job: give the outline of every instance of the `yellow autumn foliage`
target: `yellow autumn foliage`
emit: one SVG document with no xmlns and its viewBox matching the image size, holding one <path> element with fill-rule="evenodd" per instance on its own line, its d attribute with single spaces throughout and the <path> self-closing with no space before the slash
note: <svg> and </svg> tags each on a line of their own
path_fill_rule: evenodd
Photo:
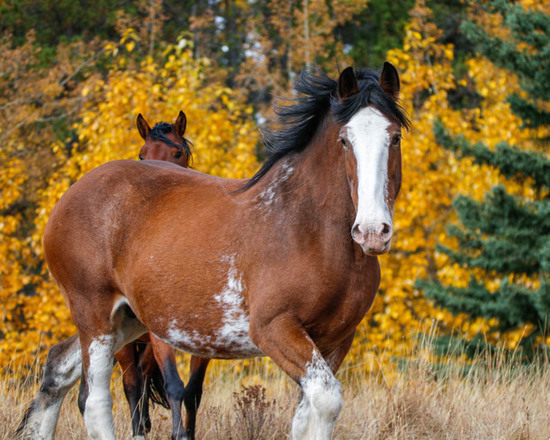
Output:
<svg viewBox="0 0 550 440">
<path fill-rule="evenodd" d="M 465 286 L 470 275 L 434 249 L 436 242 L 452 247 L 454 243 L 445 233 L 447 224 L 456 220 L 451 204 L 456 195 L 465 194 L 479 201 L 497 183 L 504 183 L 510 192 L 529 198 L 533 196 L 532 189 L 504 179 L 489 167 L 475 165 L 470 159 L 460 159 L 437 144 L 433 132 L 433 124 L 438 119 L 454 134 L 463 134 L 469 142 L 482 142 L 491 147 L 502 141 L 534 149 L 533 133 L 520 129 L 521 121 L 511 111 L 505 98 L 512 92 L 521 93 L 517 79 L 510 71 L 499 69 L 483 58 L 474 57 L 466 61 L 468 74 L 457 79 L 453 70 L 454 47 L 441 43 L 442 33 L 434 24 L 425 0 L 418 0 L 407 26 L 403 49 L 389 51 L 387 59 L 399 69 L 401 81 L 401 100 L 412 120 L 413 128 L 403 139 L 403 184 L 395 211 L 395 237 L 391 253 L 381 258 L 382 280 L 379 294 L 371 310 L 359 328 L 352 348 L 345 361 L 344 369 L 385 369 L 394 358 L 407 355 L 418 332 L 433 328 L 433 323 L 471 335 L 483 330 L 489 324 L 481 319 L 473 321 L 436 308 L 413 286 L 418 278 L 438 278 L 444 285 Z M 0 156 L 4 170 L 0 178 L 3 196 L 0 202 L 0 298 L 2 305 L 0 312 L 0 365 L 28 363 L 40 349 L 43 355 L 46 348 L 75 332 L 66 306 L 43 262 L 41 239 L 51 209 L 70 184 L 90 170 L 108 161 L 118 159 L 136 159 L 142 142 L 135 127 L 136 116 L 141 113 L 152 123 L 159 120 L 173 122 L 180 109 L 186 113 L 188 121 L 186 137 L 193 142 L 194 169 L 219 176 L 240 178 L 251 176 L 258 167 L 255 153 L 259 137 L 253 121 L 252 109 L 241 103 L 237 93 L 211 77 L 208 60 L 193 59 L 185 40 L 166 49 L 160 60 L 147 57 L 136 66 L 132 56 L 139 41 L 136 33 L 128 30 L 119 46 L 111 44 L 103 48 L 114 57 L 114 66 L 103 79 L 93 78 L 78 91 L 87 103 L 73 128 L 77 136 L 66 143 L 54 143 L 48 146 L 60 164 L 51 175 L 49 185 L 39 192 L 33 229 L 22 240 L 13 234 L 22 224 L 17 212 L 12 214 L 8 208 L 19 199 L 21 186 L 29 178 L 25 163 L 16 156 Z M 453 108 L 449 97 L 458 86 L 469 87 L 483 98 L 476 108 Z M 491 29 L 504 28 L 497 15 L 477 15 L 476 20 Z M 488 274 L 478 273 L 491 291 L 499 287 L 501 280 Z M 509 347 L 514 348 L 522 333 L 502 335 Z M 545 6 L 541 0 L 520 0 L 525 7 L 538 8 Z M 239 371 L 245 364 L 240 363 L 234 370 Z M 35 270 L 27 270 L 29 260 Z M 523 280 L 527 285 L 537 280 Z"/>
</svg>

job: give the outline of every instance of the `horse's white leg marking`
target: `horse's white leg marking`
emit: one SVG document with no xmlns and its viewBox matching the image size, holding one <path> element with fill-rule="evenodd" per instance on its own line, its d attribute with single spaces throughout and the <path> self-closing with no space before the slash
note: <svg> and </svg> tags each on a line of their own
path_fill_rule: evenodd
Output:
<svg viewBox="0 0 550 440">
<path fill-rule="evenodd" d="M 378 228 L 383 222 L 392 225 L 392 215 L 389 211 L 386 200 L 388 179 L 387 175 L 390 138 L 387 129 L 390 123 L 379 111 L 370 107 L 365 107 L 354 115 L 346 126 L 348 137 L 352 145 L 357 164 L 358 192 L 358 202 L 357 213 L 354 226 L 358 225 L 362 233 Z"/>
<path fill-rule="evenodd" d="M 38 395 L 33 401 L 27 413 L 27 419 L 23 421 L 19 429 L 19 433 L 30 438 L 41 440 L 53 440 L 60 409 L 66 394 L 78 380 L 81 374 L 81 356 L 80 343 L 76 335 L 53 347 L 48 354 L 43 377 Z"/>
<path fill-rule="evenodd" d="M 89 393 L 86 401 L 84 413 L 84 418 L 89 437 L 93 440 L 115 440 L 112 410 L 112 397 L 110 391 L 110 384 L 113 366 L 114 346 L 115 341 L 113 335 L 105 335 L 97 338 L 92 341 L 89 347 L 89 364 L 87 378 L 88 391 Z"/>
<path fill-rule="evenodd" d="M 292 440 L 330 440 L 337 419 L 342 407 L 342 397 L 340 384 L 325 361 L 319 353 L 314 351 L 312 359 L 306 366 L 306 374 L 300 381 L 303 393 L 302 399 L 295 413 L 292 426 Z"/>
</svg>

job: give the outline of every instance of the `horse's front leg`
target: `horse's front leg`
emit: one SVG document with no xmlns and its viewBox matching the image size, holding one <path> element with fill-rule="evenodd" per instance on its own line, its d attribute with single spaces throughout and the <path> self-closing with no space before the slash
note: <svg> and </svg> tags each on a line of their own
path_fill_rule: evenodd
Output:
<svg viewBox="0 0 550 440">
<path fill-rule="evenodd" d="M 186 427 L 187 435 L 189 440 L 194 440 L 195 438 L 196 414 L 201 401 L 203 386 L 205 375 L 210 359 L 196 356 L 191 356 L 190 367 L 190 377 L 185 390 L 184 401 L 186 409 Z"/>
<path fill-rule="evenodd" d="M 181 411 L 182 404 L 184 397 L 184 385 L 179 376 L 178 372 L 173 348 L 163 342 L 151 333 L 151 344 L 153 351 L 154 357 L 160 369 L 164 383 L 164 389 L 168 403 L 170 407 L 172 415 L 172 440 L 186 440 L 187 436 L 182 422 Z"/>
<path fill-rule="evenodd" d="M 292 425 L 292 440 L 330 440 L 337 419 L 342 407 L 342 396 L 340 384 L 322 355 L 301 324 L 292 314 L 282 314 L 275 318 L 267 320 L 251 317 L 250 328 L 250 335 L 253 341 L 264 353 L 270 357 L 293 379 L 299 384 L 302 390 L 302 399 L 295 413 Z"/>
</svg>

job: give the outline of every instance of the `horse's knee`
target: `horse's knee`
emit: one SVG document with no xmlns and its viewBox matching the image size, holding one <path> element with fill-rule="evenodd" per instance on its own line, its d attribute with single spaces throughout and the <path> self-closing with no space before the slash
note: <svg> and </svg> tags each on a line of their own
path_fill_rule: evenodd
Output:
<svg viewBox="0 0 550 440">
<path fill-rule="evenodd" d="M 322 420 L 330 423 L 336 421 L 341 411 L 343 402 L 340 384 L 330 371 L 331 378 L 323 373 L 317 376 L 313 376 L 304 380 L 303 391 L 304 389 L 304 397 Z"/>
<path fill-rule="evenodd" d="M 340 384 L 326 363 L 321 356 L 314 356 L 312 360 L 306 367 L 306 375 L 299 381 L 302 388 L 302 399 L 295 413 L 292 426 L 292 440 L 330 439 L 334 425 L 341 411 L 343 402 Z"/>
<path fill-rule="evenodd" d="M 164 387 L 166 395 L 169 400 L 175 400 L 180 402 L 184 400 L 185 390 L 184 385 L 179 376 L 170 375 L 165 378 Z"/>
<path fill-rule="evenodd" d="M 304 396 L 322 419 L 328 421 L 335 421 L 340 413 L 343 404 L 341 388 L 340 384 L 323 358 L 318 354 L 314 354 L 313 359 L 306 365 L 306 374 L 300 381 Z"/>
</svg>

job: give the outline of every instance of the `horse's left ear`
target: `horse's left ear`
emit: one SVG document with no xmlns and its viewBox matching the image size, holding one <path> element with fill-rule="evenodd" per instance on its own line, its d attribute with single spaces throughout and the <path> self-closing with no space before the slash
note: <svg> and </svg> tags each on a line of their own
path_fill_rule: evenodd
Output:
<svg viewBox="0 0 550 440">
<path fill-rule="evenodd" d="M 141 113 L 137 116 L 136 124 L 139 132 L 141 136 L 145 141 L 151 129 L 149 125 Z"/>
<path fill-rule="evenodd" d="M 349 97 L 354 95 L 359 92 L 358 86 L 357 79 L 352 67 L 349 66 L 340 74 L 338 82 L 338 92 L 340 100 L 344 100 Z"/>
<path fill-rule="evenodd" d="M 183 111 L 180 110 L 180 112 L 174 126 L 176 133 L 183 139 L 184 135 L 186 129 L 186 125 L 187 121 L 186 116 Z"/>
<path fill-rule="evenodd" d="M 379 79 L 379 83 L 386 95 L 390 97 L 395 101 L 399 96 L 400 86 L 400 82 L 398 73 L 395 67 L 389 62 L 385 62 Z"/>
</svg>

